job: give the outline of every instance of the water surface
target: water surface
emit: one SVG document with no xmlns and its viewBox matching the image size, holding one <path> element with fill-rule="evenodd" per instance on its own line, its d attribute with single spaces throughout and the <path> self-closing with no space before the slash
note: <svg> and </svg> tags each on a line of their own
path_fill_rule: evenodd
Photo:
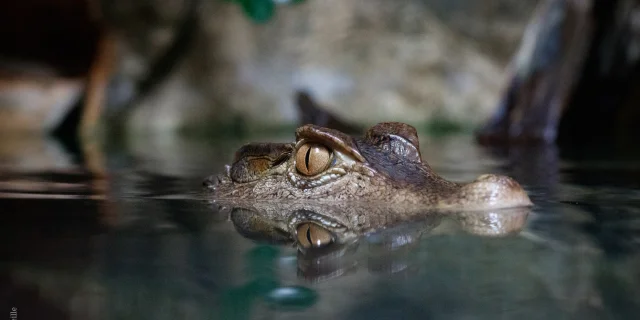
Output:
<svg viewBox="0 0 640 320">
<path fill-rule="evenodd" d="M 239 234 L 227 215 L 212 210 L 199 191 L 203 178 L 222 169 L 242 143 L 252 140 L 272 141 L 293 139 L 286 135 L 272 138 L 214 139 L 207 141 L 169 137 L 138 138 L 121 147 L 84 146 L 79 153 L 69 152 L 56 141 L 26 140 L 12 148 L 0 148 L 0 305 L 6 314 L 16 307 L 20 319 L 400 319 L 636 319 L 640 307 L 640 162 L 635 158 L 589 152 L 562 156 L 553 148 L 490 150 L 477 147 L 470 136 L 421 137 L 423 156 L 435 170 L 447 178 L 459 181 L 470 180 L 483 173 L 510 174 L 524 185 L 536 205 L 528 215 L 522 231 L 502 237 L 486 237 L 465 232 L 446 219 L 432 225 L 417 236 L 408 227 L 406 233 L 409 245 L 390 248 L 379 241 L 386 235 L 372 234 L 320 266 L 294 248 L 248 239 Z"/>
</svg>

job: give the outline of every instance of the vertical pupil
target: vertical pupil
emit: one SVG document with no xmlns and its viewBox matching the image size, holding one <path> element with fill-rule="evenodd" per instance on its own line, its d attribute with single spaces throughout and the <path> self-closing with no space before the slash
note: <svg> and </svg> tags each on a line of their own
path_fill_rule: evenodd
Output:
<svg viewBox="0 0 640 320">
<path fill-rule="evenodd" d="M 309 226 L 307 229 L 306 235 L 307 239 L 312 246 L 313 244 L 313 242 L 311 238 L 311 230 L 310 232 L 311 228 Z"/>
<path fill-rule="evenodd" d="M 309 161 L 311 150 L 311 148 L 309 148 L 306 153 L 305 158 L 305 164 L 308 170 L 309 166 Z"/>
</svg>

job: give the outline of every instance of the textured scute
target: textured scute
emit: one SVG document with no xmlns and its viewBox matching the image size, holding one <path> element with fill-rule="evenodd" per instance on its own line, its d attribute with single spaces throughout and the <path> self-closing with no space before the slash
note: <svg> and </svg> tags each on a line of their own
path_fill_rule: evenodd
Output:
<svg viewBox="0 0 640 320">
<path fill-rule="evenodd" d="M 384 122 L 371 127 L 367 132 L 364 139 L 368 145 L 373 145 L 379 147 L 380 149 L 387 150 L 412 162 L 422 162 L 422 160 L 419 148 L 419 141 L 416 129 L 413 127 L 407 124 L 396 122 Z"/>
<path fill-rule="evenodd" d="M 388 183 L 394 185 L 396 188 L 403 189 L 421 190 L 428 189 L 435 193 L 448 192 L 452 192 L 458 185 L 442 178 L 436 174 L 429 168 L 427 164 L 412 161 L 390 150 L 382 148 L 377 145 L 372 145 L 363 140 L 357 140 L 358 147 L 370 166 L 381 175 L 386 177 Z"/>
</svg>

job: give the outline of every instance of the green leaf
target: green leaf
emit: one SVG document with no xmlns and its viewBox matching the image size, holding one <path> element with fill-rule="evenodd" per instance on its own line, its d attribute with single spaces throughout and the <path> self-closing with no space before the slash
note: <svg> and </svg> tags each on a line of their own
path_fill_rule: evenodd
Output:
<svg viewBox="0 0 640 320">
<path fill-rule="evenodd" d="M 250 18 L 255 22 L 260 23 L 264 23 L 270 20 L 273 16 L 275 12 L 275 3 L 271 0 L 241 0 L 241 5 L 246 15 Z"/>
</svg>

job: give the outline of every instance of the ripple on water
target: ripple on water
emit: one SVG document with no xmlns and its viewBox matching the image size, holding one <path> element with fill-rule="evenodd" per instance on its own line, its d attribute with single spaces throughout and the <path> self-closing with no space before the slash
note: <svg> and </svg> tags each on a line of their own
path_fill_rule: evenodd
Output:
<svg viewBox="0 0 640 320">
<path fill-rule="evenodd" d="M 291 309 L 289 308 L 302 309 L 307 308 L 315 304 L 319 295 L 312 289 L 301 286 L 283 286 L 274 289 L 265 295 L 265 300 L 271 307 Z"/>
</svg>

